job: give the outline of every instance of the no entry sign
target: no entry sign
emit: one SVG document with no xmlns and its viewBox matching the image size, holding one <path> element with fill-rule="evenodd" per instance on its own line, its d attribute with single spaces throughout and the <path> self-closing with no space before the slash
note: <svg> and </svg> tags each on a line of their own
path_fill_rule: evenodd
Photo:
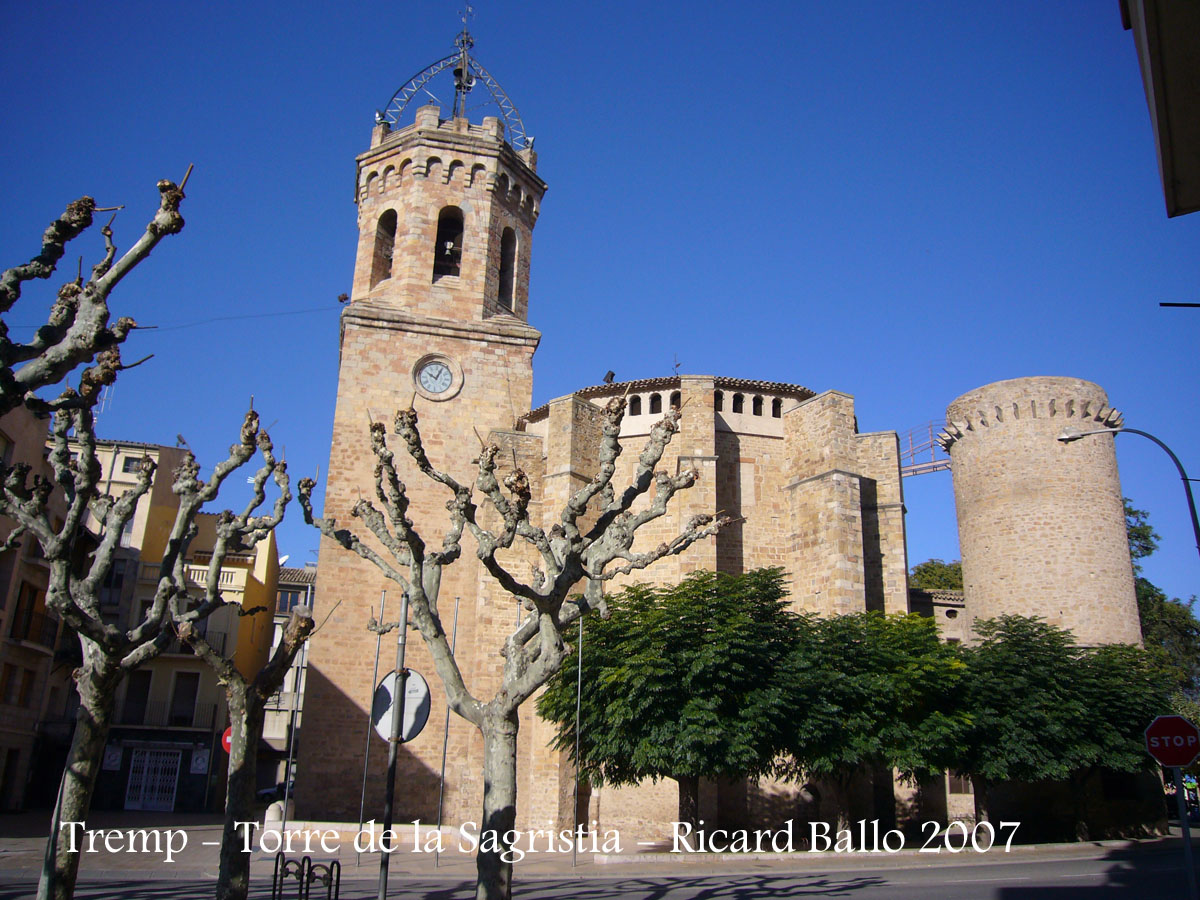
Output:
<svg viewBox="0 0 1200 900">
<path fill-rule="evenodd" d="M 1146 730 L 1145 735 L 1147 750 L 1161 765 L 1168 767 L 1180 767 L 1189 765 L 1200 753 L 1200 729 L 1181 716 L 1171 715 L 1157 717 Z"/>
</svg>

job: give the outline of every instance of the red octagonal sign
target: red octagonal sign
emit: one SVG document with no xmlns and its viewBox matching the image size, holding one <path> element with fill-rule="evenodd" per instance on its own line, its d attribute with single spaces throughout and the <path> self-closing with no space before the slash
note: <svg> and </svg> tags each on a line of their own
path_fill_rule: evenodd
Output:
<svg viewBox="0 0 1200 900">
<path fill-rule="evenodd" d="M 1145 731 L 1147 751 L 1162 765 L 1168 767 L 1180 767 L 1189 765 L 1200 753 L 1200 729 L 1180 715 L 1158 716 Z"/>
</svg>

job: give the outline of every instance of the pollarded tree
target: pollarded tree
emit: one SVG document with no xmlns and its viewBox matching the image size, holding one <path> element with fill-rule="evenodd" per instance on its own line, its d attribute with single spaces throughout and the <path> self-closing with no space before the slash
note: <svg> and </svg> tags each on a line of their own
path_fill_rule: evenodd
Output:
<svg viewBox="0 0 1200 900">
<path fill-rule="evenodd" d="M 72 743 L 62 778 L 38 890 L 38 900 L 68 900 L 73 896 L 80 856 L 58 841 L 59 821 L 85 821 L 112 719 L 116 690 L 127 673 L 165 650 L 178 630 L 184 633 L 224 603 L 219 591 L 220 569 L 227 550 L 252 545 L 278 524 L 287 495 L 285 473 L 270 456 L 270 443 L 253 412 L 247 415 L 239 440 L 205 483 L 190 452 L 173 477 L 178 509 L 159 568 L 154 597 L 143 617 L 122 628 L 102 617 L 100 595 L 124 529 L 154 481 L 155 464 L 147 457 L 140 464 L 135 485 L 116 498 L 103 492 L 93 413 L 103 387 L 112 383 L 123 368 L 119 348 L 137 324 L 125 317 L 111 324 L 107 300 L 115 285 L 148 255 L 163 237 L 182 230 L 182 185 L 160 181 L 161 205 L 137 243 L 118 260 L 110 223 L 102 228 L 107 252 L 84 283 L 82 275 L 61 288 L 47 321 L 27 344 L 9 341 L 7 326 L 0 322 L 0 416 L 22 406 L 38 414 L 51 414 L 49 464 L 52 477 L 30 476 L 29 466 L 0 466 L 0 513 L 15 523 L 2 546 L 11 548 L 26 535 L 38 541 L 49 569 L 46 604 L 79 638 L 83 659 L 73 674 L 80 700 Z M 224 479 L 260 451 L 265 462 L 256 479 L 255 500 L 241 516 L 222 516 L 224 529 L 207 573 L 203 602 L 189 604 L 185 565 L 201 506 L 215 498 Z M 0 273 L 0 317 L 12 310 L 26 281 L 50 278 L 68 243 L 88 228 L 97 209 L 91 197 L 75 201 L 44 233 L 41 252 L 29 262 Z M 284 494 L 271 516 L 252 515 L 263 500 L 262 487 L 273 474 Z M 64 509 L 61 520 L 50 512 L 47 501 L 61 491 Z M 83 365 L 76 387 L 59 385 Z"/>
<path fill-rule="evenodd" d="M 482 833 L 497 839 L 495 849 L 481 841 L 477 859 L 477 897 L 481 900 L 508 900 L 511 893 L 511 858 L 502 840 L 514 827 L 516 812 L 516 746 L 520 707 L 562 667 L 572 623 L 593 610 L 606 615 L 604 583 L 686 549 L 696 541 L 715 534 L 728 520 L 708 515 L 694 516 L 674 539 L 640 553 L 632 550 L 637 530 L 664 515 L 674 494 L 693 486 L 699 474 L 690 468 L 675 475 L 654 471 L 678 426 L 680 411 L 672 408 L 653 428 L 629 486 L 617 493 L 612 483 L 621 446 L 618 438 L 625 409 L 625 398 L 614 398 L 604 407 L 597 475 L 570 498 L 553 527 L 547 530 L 530 520 L 531 488 L 526 474 L 516 467 L 497 480 L 497 444 L 483 445 L 475 462 L 477 470 L 473 485 L 464 485 L 432 465 L 423 447 L 415 409 L 400 410 L 394 418 L 394 430 L 421 472 L 447 490 L 450 524 L 437 549 L 431 550 L 408 514 L 406 487 L 397 474 L 382 422 L 370 424 L 370 443 L 376 459 L 375 495 L 383 509 L 366 500 L 358 500 L 352 511 L 384 549 L 382 553 L 333 520 L 314 518 L 311 502 L 312 482 L 303 478 L 297 492 L 307 520 L 340 545 L 367 560 L 408 593 L 413 620 L 431 654 L 451 709 L 479 729 L 484 743 L 484 787 Z M 502 683 L 490 701 L 474 697 L 454 657 L 437 608 L 442 570 L 461 558 L 463 531 L 470 533 L 483 567 L 500 587 L 520 599 L 528 615 L 504 641 Z M 534 551 L 541 563 L 529 580 L 521 580 L 497 556 L 519 540 Z M 489 531 L 478 522 L 476 490 L 499 516 L 499 527 Z M 633 506 L 654 488 L 645 505 Z"/>
<path fill-rule="evenodd" d="M 162 650 L 170 637 L 161 635 L 167 600 L 158 597 L 147 618 L 126 632 L 103 621 L 99 609 L 99 588 L 111 565 L 121 531 L 152 482 L 153 463 L 143 462 L 135 486 L 118 499 L 101 496 L 92 412 L 104 385 L 112 384 L 122 367 L 119 346 L 137 324 L 125 317 L 111 323 L 107 302 L 112 289 L 167 235 L 179 232 L 185 224 L 179 211 L 183 187 L 162 180 L 160 207 L 138 242 L 118 260 L 110 223 L 102 228 L 106 251 L 85 283 L 81 275 L 61 287 L 46 322 L 27 344 L 11 341 L 7 324 L 0 325 L 0 416 L 23 405 L 37 414 L 52 414 L 51 479 L 31 475 L 28 466 L 5 467 L 0 480 L 0 511 L 15 523 L 3 546 L 11 547 L 27 535 L 38 541 L 51 571 L 45 602 L 80 637 L 83 664 L 74 672 L 80 703 L 72 746 L 64 773 L 39 890 L 39 898 L 69 898 L 73 892 L 79 856 L 56 846 L 57 817 L 82 822 L 88 810 L 110 722 L 115 689 L 126 672 Z M 27 281 L 51 278 L 69 243 L 91 226 L 97 208 L 94 199 L 86 196 L 72 203 L 43 233 L 41 251 L 28 262 L 0 274 L 0 316 L 10 313 Z M 89 512 L 103 531 L 88 565 L 79 565 L 80 541 Z M 65 494 L 66 514 L 56 528 L 46 504 L 56 490 Z M 58 386 L 81 365 L 77 388 Z M 73 454 L 69 445 L 72 433 L 78 450 Z"/>
<path fill-rule="evenodd" d="M 752 777 L 772 774 L 787 742 L 790 722 L 797 713 L 782 675 L 802 622 L 786 608 L 782 569 L 762 569 L 739 575 L 700 572 L 668 587 L 636 586 L 607 598 L 612 617 L 596 621 L 586 630 L 580 696 L 580 771 L 595 784 L 633 785 L 645 779 L 674 778 L 679 784 L 679 822 L 697 822 L 699 778 Z M 578 656 L 574 652 L 537 702 L 540 715 L 558 724 L 555 748 L 574 752 Z"/>
<path fill-rule="evenodd" d="M 243 673 L 207 641 L 204 631 L 195 627 L 195 622 L 225 605 L 219 586 L 220 565 L 229 552 L 245 552 L 264 540 L 282 520 L 291 495 L 286 463 L 275 458 L 271 441 L 265 431 L 257 431 L 256 440 L 263 462 L 253 478 L 253 496 L 239 515 L 227 510 L 219 515 L 216 526 L 216 539 L 202 596 L 191 596 L 181 569 L 172 570 L 174 586 L 169 603 L 171 619 L 177 623 L 179 636 L 214 670 L 224 690 L 230 719 L 231 735 L 224 822 L 216 896 L 218 900 L 245 900 L 249 889 L 249 854 L 242 851 L 242 840 L 235 823 L 251 821 L 255 794 L 257 750 L 263 732 L 267 700 L 280 688 L 295 657 L 314 628 L 310 609 L 300 604 L 292 609 L 280 640 L 266 664 L 257 673 Z M 255 517 L 254 513 L 265 501 L 267 479 L 273 479 L 279 492 L 271 515 Z M 196 480 L 198 473 L 193 464 L 178 477 Z M 260 613 L 261 608 L 239 609 L 239 615 Z"/>
</svg>

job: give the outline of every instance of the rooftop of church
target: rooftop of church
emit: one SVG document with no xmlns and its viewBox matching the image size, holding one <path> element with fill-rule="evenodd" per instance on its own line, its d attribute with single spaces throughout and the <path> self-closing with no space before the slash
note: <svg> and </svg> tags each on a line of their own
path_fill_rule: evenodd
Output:
<svg viewBox="0 0 1200 900">
<path fill-rule="evenodd" d="M 815 391 L 797 384 L 716 376 L 673 375 L 660 377 L 594 385 L 577 390 L 571 395 L 591 400 L 623 395 L 667 392 L 680 389 L 683 378 L 712 378 L 715 391 L 788 398 L 802 403 L 815 395 Z M 543 404 L 520 417 L 524 422 L 531 423 L 545 419 L 549 410 L 549 404 Z"/>
</svg>

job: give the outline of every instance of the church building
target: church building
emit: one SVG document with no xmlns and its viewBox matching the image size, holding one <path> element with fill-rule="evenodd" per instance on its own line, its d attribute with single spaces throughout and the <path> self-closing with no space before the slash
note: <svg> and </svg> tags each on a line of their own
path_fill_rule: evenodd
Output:
<svg viewBox="0 0 1200 900">
<path fill-rule="evenodd" d="M 736 521 L 718 534 L 639 573 L 641 582 L 672 583 L 699 569 L 736 573 L 769 565 L 785 569 L 795 610 L 830 614 L 872 610 L 908 612 L 907 571 L 898 438 L 894 432 L 859 433 L 851 395 L 834 390 L 817 393 L 803 386 L 710 374 L 680 375 L 590 386 L 531 410 L 533 363 L 540 336 L 529 288 L 534 229 L 547 187 L 537 173 L 537 157 L 512 104 L 472 56 L 465 32 L 458 52 L 425 72 L 454 65 L 458 97 L 448 118 L 436 105 L 418 108 L 410 125 L 399 120 L 412 91 L 402 90 L 371 133 L 370 147 L 357 158 L 358 247 L 350 297 L 341 319 L 339 381 L 323 515 L 351 527 L 354 502 L 375 490 L 367 426 L 413 404 L 433 464 L 467 481 L 482 438 L 502 446 L 501 467 L 519 464 L 532 482 L 531 516 L 549 528 L 571 494 L 594 475 L 602 405 L 613 395 L 628 397 L 615 487 L 624 487 L 653 424 L 671 407 L 682 408 L 681 426 L 659 466 L 673 473 L 692 466 L 701 473 L 697 485 L 676 495 L 667 514 L 638 535 L 647 547 L 673 538 L 694 514 L 724 512 Z M 376 638 L 365 626 L 371 614 L 394 620 L 400 605 L 399 589 L 368 563 L 323 539 L 315 589 L 333 615 L 312 641 L 296 799 L 300 819 L 355 820 L 359 810 Z M 464 554 L 444 571 L 439 609 L 447 633 L 454 617 L 456 656 L 474 695 L 488 698 L 500 681 L 500 646 L 518 621 L 519 606 L 482 569 L 464 536 Z M 575 805 L 575 772 L 566 756 L 549 748 L 553 729 L 537 719 L 532 701 L 521 710 L 518 828 L 571 828 Z M 431 727 L 401 750 L 397 821 L 436 821 L 446 703 L 425 648 L 413 632 L 406 664 L 427 676 L 432 688 Z M 587 798 L 578 818 L 637 837 L 661 838 L 677 807 L 674 782 L 624 790 L 600 789 Z M 472 725 L 451 715 L 445 776 L 445 823 L 477 820 L 481 799 L 481 740 Z M 427 544 L 438 545 L 447 527 L 446 489 L 424 477 L 397 446 L 398 467 L 411 501 L 409 516 Z M 378 815 L 383 791 L 386 743 L 372 735 L 367 777 L 366 819 Z M 753 790 L 706 785 L 700 802 L 756 818 Z M 470 122 L 459 100 L 477 79 L 484 81 L 504 115 Z M 382 672 L 390 667 L 395 644 L 383 638 Z"/>
</svg>

